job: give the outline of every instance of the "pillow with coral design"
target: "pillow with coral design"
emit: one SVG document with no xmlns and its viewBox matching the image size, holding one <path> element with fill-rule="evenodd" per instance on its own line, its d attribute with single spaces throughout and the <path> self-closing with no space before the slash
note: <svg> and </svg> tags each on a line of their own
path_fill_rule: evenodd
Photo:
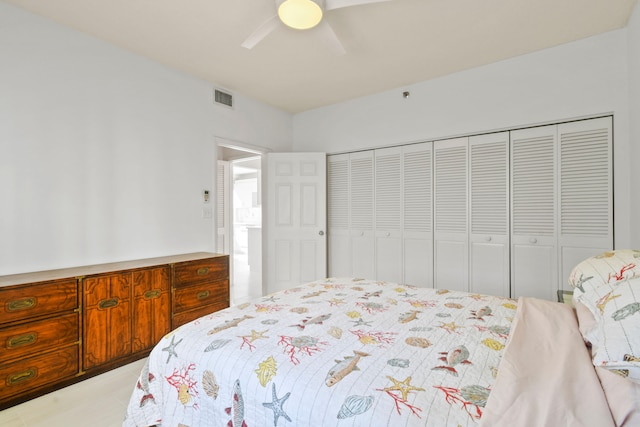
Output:
<svg viewBox="0 0 640 427">
<path fill-rule="evenodd" d="M 604 284 L 614 283 L 618 281 L 638 276 L 640 276 L 640 250 L 627 249 L 608 251 L 587 259 L 575 266 L 569 277 L 568 282 L 574 289 L 573 300 L 582 301 L 584 294 L 587 290 L 596 288 Z M 593 314 L 598 318 L 598 313 Z"/>
<path fill-rule="evenodd" d="M 582 301 L 592 312 L 597 312 L 598 331 L 597 348 L 592 356 L 594 365 L 613 371 L 635 382 L 640 383 L 640 277 L 605 284 L 585 291 Z"/>
</svg>

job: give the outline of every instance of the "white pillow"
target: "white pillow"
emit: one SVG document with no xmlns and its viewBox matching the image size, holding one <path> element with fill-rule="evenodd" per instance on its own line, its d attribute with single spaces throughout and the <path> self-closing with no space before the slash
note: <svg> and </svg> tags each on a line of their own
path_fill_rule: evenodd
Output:
<svg viewBox="0 0 640 427">
<path fill-rule="evenodd" d="M 573 270 L 569 277 L 568 282 L 574 289 L 574 300 L 578 299 L 588 290 L 599 286 L 603 284 L 611 283 L 628 278 L 640 276 L 640 250 L 626 249 L 621 250 L 608 251 L 585 260 L 578 264 Z"/>
<path fill-rule="evenodd" d="M 597 287 L 586 289 L 581 300 L 595 316 L 598 323 L 597 346 L 593 356 L 593 362 L 595 366 L 599 366 L 614 371 L 640 384 L 640 277 L 601 285 Z"/>
<path fill-rule="evenodd" d="M 599 326 L 598 322 L 591 311 L 583 303 L 576 301 L 574 305 L 578 321 L 579 329 L 584 341 L 588 344 L 592 352 L 596 352 L 598 343 Z"/>
</svg>

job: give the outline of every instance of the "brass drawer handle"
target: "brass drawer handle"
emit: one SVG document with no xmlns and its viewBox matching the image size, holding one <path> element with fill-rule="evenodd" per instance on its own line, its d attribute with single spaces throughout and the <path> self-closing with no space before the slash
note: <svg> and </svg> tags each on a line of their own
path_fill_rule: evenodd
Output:
<svg viewBox="0 0 640 427">
<path fill-rule="evenodd" d="M 207 289 L 206 291 L 202 291 L 197 293 L 197 298 L 198 300 L 202 300 L 208 297 L 210 293 Z"/>
<path fill-rule="evenodd" d="M 106 299 L 99 302 L 99 308 L 101 309 L 105 309 L 112 308 L 118 305 L 119 301 L 118 298 L 113 298 L 109 299 Z"/>
<path fill-rule="evenodd" d="M 147 299 L 153 299 L 157 298 L 161 295 L 161 291 L 157 289 L 153 289 L 155 290 L 151 290 L 144 293 L 144 298 Z"/>
<path fill-rule="evenodd" d="M 197 269 L 196 274 L 199 275 L 205 275 L 209 273 L 209 269 L 208 267 L 205 267 Z"/>
<path fill-rule="evenodd" d="M 8 381 L 9 385 L 13 385 L 30 379 L 36 377 L 37 373 L 37 369 L 35 368 L 31 368 L 27 370 L 13 375 L 8 378 Z"/>
<path fill-rule="evenodd" d="M 7 311 L 16 311 L 28 309 L 35 307 L 37 302 L 37 298 L 33 297 L 23 298 L 25 299 L 14 300 L 7 303 Z"/>
<path fill-rule="evenodd" d="M 8 340 L 8 348 L 11 349 L 35 343 L 37 339 L 37 333 L 30 333 L 14 337 Z"/>
</svg>

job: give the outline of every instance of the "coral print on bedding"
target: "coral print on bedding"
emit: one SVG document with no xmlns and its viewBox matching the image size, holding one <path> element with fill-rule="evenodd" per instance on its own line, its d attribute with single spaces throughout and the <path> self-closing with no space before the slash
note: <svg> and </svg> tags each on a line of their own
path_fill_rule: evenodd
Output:
<svg viewBox="0 0 640 427">
<path fill-rule="evenodd" d="M 154 349 L 134 389 L 124 426 L 249 426 L 472 426 L 479 422 L 492 387 L 517 307 L 515 300 L 356 279 L 325 279 L 275 294 L 203 317 L 168 334 Z"/>
<path fill-rule="evenodd" d="M 582 300 L 589 309 L 599 314 L 598 319 L 596 339 L 597 346 L 594 347 L 593 361 L 595 366 L 599 366 L 613 371 L 635 382 L 640 384 L 640 276 L 639 278 L 627 279 L 610 284 L 606 284 L 586 292 Z"/>
<path fill-rule="evenodd" d="M 577 265 L 570 276 L 569 283 L 575 287 L 573 299 L 578 309 L 582 303 L 590 312 L 595 320 L 581 330 L 585 339 L 593 345 L 593 364 L 609 370 L 640 384 L 640 250 L 622 249 L 603 253 L 588 259 Z"/>
<path fill-rule="evenodd" d="M 604 284 L 611 284 L 626 279 L 640 276 L 640 250 L 626 249 L 618 250 L 608 251 L 587 259 L 575 266 L 570 276 L 568 282 L 574 289 L 574 299 L 581 300 L 583 295 L 589 290 L 592 290 Z"/>
</svg>

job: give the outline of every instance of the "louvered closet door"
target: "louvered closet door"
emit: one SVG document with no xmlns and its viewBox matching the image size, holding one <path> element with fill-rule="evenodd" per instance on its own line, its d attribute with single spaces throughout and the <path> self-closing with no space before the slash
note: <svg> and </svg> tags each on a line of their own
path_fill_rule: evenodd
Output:
<svg viewBox="0 0 640 427">
<path fill-rule="evenodd" d="M 559 150 L 559 194 L 560 198 L 559 219 L 559 242 L 561 267 L 560 288 L 570 288 L 567 282 L 572 269 L 580 261 L 613 248 L 612 187 L 612 117 L 601 118 L 563 124 L 558 126 Z"/>
<path fill-rule="evenodd" d="M 432 142 L 405 146 L 402 150 L 403 160 L 403 245 L 404 267 L 404 282 L 418 287 L 433 287 L 433 243 L 432 220 Z"/>
<path fill-rule="evenodd" d="M 352 269 L 351 276 L 365 278 L 375 278 L 375 267 L 374 212 L 374 150 L 360 152 L 351 153 L 349 159 L 349 170 L 350 176 L 349 183 L 350 233 L 351 237 L 350 256 Z"/>
<path fill-rule="evenodd" d="M 556 298 L 558 262 L 558 256 L 556 238 L 556 153 L 557 127 L 553 125 L 528 129 L 524 129 L 511 132 L 511 191 L 512 249 L 511 253 L 512 297 L 529 296 L 552 300 Z"/>
<path fill-rule="evenodd" d="M 468 291 L 468 273 L 467 180 L 467 151 L 468 137 L 434 142 L 434 203 L 435 211 L 434 234 L 434 284 L 436 288 L 453 290 Z"/>
<path fill-rule="evenodd" d="M 349 154 L 327 156 L 328 204 L 328 275 L 332 277 L 352 277 L 351 268 L 350 234 L 349 227 Z"/>
<path fill-rule="evenodd" d="M 509 176 L 508 172 L 509 160 L 509 132 L 469 137 L 469 189 L 470 233 L 469 238 L 470 254 L 470 292 L 510 297 L 510 285 L 509 208 Z"/>
<path fill-rule="evenodd" d="M 377 280 L 389 281 L 403 283 L 402 228 L 402 178 L 401 174 L 402 166 L 402 147 L 375 150 L 375 220 L 376 260 L 375 264 Z"/>
</svg>

